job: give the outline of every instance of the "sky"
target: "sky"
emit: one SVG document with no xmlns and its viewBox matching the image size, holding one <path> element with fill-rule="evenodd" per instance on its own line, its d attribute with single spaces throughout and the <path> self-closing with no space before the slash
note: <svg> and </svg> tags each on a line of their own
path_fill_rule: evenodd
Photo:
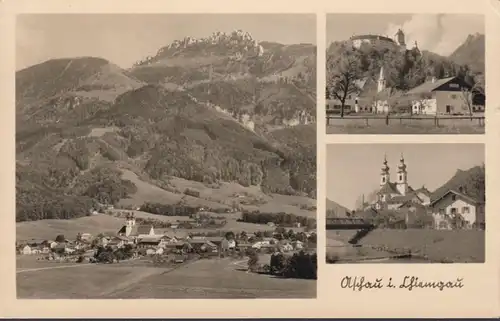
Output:
<svg viewBox="0 0 500 321">
<path fill-rule="evenodd" d="M 451 178 L 458 169 L 466 170 L 472 167 L 483 164 L 485 156 L 484 145 L 480 144 L 462 144 L 456 143 L 450 144 L 431 143 L 427 144 L 333 144 L 327 145 L 327 197 L 331 200 L 350 209 L 354 209 L 358 198 L 363 194 L 367 195 L 379 188 L 381 168 L 383 164 L 384 154 L 386 154 L 391 177 L 391 181 L 395 181 L 397 167 L 402 152 L 407 166 L 409 185 L 416 189 L 424 185 L 432 192 Z"/>
<path fill-rule="evenodd" d="M 452 53 L 459 45 L 463 43 L 469 34 L 480 33 L 485 33 L 484 16 L 473 14 L 331 14 L 327 16 L 327 40 L 328 46 L 332 41 L 347 40 L 353 35 L 368 34 L 377 34 L 387 36 L 392 38 L 400 27 L 405 33 L 407 46 L 412 47 L 416 40 L 421 50 L 428 50 L 446 56 Z"/>
<path fill-rule="evenodd" d="M 124 68 L 129 68 L 135 62 L 149 55 L 154 56 L 159 49 L 175 40 L 189 36 L 198 38 L 210 36 L 214 31 L 229 32 L 238 29 L 249 32 L 257 41 L 273 41 L 285 44 L 300 43 L 316 43 L 316 24 L 315 15 L 309 14 L 29 14 L 17 16 L 16 35 L 16 69 L 19 70 L 50 59 L 88 56 L 101 57 Z"/>
</svg>

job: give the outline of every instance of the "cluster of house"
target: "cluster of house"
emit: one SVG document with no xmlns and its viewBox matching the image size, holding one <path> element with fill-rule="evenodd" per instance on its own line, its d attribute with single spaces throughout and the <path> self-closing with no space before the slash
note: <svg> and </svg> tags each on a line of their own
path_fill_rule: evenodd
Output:
<svg viewBox="0 0 500 321">
<path fill-rule="evenodd" d="M 136 225 L 135 219 L 133 215 L 129 215 L 126 220 L 126 224 L 114 235 L 100 235 L 94 239 L 89 233 L 80 234 L 77 241 L 64 240 L 54 241 L 46 240 L 37 242 L 33 241 L 17 246 L 17 249 L 20 254 L 47 254 L 53 252 L 62 252 L 70 254 L 80 250 L 86 251 L 90 251 L 93 244 L 97 246 L 112 247 L 110 248 L 117 249 L 130 245 L 137 249 L 144 249 L 147 254 L 163 254 L 164 251 L 171 250 L 193 250 L 211 253 L 217 253 L 229 250 L 238 250 L 242 251 L 249 248 L 258 249 L 264 249 L 273 248 L 284 252 L 304 249 L 304 243 L 300 241 L 279 240 L 273 237 L 256 238 L 254 234 L 248 234 L 244 241 L 229 239 L 223 236 L 187 236 L 183 237 L 171 235 L 164 233 L 156 234 L 154 227 L 151 225 Z"/>
</svg>

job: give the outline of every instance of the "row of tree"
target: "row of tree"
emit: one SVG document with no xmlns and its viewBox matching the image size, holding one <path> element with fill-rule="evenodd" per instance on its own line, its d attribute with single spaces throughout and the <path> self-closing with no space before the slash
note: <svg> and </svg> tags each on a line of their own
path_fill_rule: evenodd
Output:
<svg viewBox="0 0 500 321">
<path fill-rule="evenodd" d="M 298 223 L 302 226 L 313 228 L 316 226 L 316 219 L 283 212 L 277 213 L 271 213 L 256 211 L 244 211 L 241 216 L 240 221 L 249 223 L 262 224 L 274 223 L 274 224 L 286 227 L 293 227 Z"/>
</svg>

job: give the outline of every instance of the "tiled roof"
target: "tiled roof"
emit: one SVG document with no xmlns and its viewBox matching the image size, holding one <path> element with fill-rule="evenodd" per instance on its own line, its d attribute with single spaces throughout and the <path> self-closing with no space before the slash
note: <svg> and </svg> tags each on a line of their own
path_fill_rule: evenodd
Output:
<svg viewBox="0 0 500 321">
<path fill-rule="evenodd" d="M 433 91 L 439 87 L 445 84 L 455 78 L 456 77 L 447 77 L 449 78 L 438 79 L 433 82 L 431 81 L 424 82 L 424 83 L 414 88 L 407 92 L 408 95 L 425 93 L 429 93 Z"/>
<path fill-rule="evenodd" d="M 445 193 L 439 198 L 438 198 L 431 203 L 431 206 L 433 206 L 441 200 L 446 196 L 452 193 L 470 202 L 475 204 L 480 203 L 474 198 L 469 196 L 462 193 L 460 193 L 454 190 L 449 190 L 449 191 Z"/>
<path fill-rule="evenodd" d="M 388 182 L 382 186 L 379 191 L 378 194 L 400 194 L 396 187 L 396 184 L 391 182 Z"/>
</svg>

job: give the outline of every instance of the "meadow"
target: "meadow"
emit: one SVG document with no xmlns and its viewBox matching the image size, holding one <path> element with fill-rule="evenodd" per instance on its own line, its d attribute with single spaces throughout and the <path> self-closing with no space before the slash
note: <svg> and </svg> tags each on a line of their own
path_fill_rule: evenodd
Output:
<svg viewBox="0 0 500 321">
<path fill-rule="evenodd" d="M 351 117 L 347 116 L 343 118 L 330 118 L 327 123 L 326 130 L 326 134 L 485 134 L 485 129 L 484 124 L 480 125 L 477 119 L 472 120 L 464 118 L 448 119 L 439 119 L 439 123 L 437 127 L 434 122 L 434 117 L 424 117 L 417 119 L 398 119 L 397 117 L 389 120 L 389 125 L 386 125 L 386 121 L 384 117 L 376 118 L 370 118 L 374 116 L 367 116 L 367 118 L 359 117 Z"/>
<path fill-rule="evenodd" d="M 194 261 L 178 267 L 169 268 L 136 266 L 125 264 L 93 264 L 19 273 L 17 275 L 17 294 L 18 298 L 68 299 L 73 298 L 85 298 L 102 299 L 109 298 L 118 299 L 185 298 L 312 298 L 316 297 L 316 280 L 288 279 L 277 278 L 272 276 L 246 272 L 246 263 L 248 259 L 213 258 Z M 267 256 L 260 258 L 262 262 L 269 259 Z"/>
</svg>

